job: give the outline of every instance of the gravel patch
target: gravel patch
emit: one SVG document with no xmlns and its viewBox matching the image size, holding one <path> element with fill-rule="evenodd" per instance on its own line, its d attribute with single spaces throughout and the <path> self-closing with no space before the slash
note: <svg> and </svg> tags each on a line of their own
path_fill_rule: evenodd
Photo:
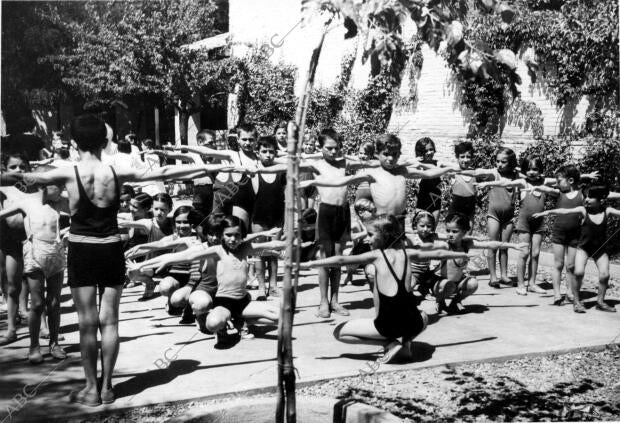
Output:
<svg viewBox="0 0 620 423">
<path fill-rule="evenodd" d="M 497 421 L 583 421 L 618 420 L 620 416 L 620 346 L 611 344 L 602 351 L 585 351 L 567 354 L 532 357 L 498 363 L 479 363 L 367 375 L 337 380 L 299 389 L 300 394 L 346 398 L 366 403 L 386 410 L 408 422 Z"/>
</svg>

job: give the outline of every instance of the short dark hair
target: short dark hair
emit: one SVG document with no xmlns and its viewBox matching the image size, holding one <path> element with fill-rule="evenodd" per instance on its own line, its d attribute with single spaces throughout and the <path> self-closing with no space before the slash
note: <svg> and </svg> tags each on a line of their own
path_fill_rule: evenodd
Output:
<svg viewBox="0 0 620 423">
<path fill-rule="evenodd" d="M 216 141 L 216 132 L 210 129 L 202 129 L 196 136 L 197 141 L 198 139 L 203 138 L 208 136 L 213 137 L 214 141 Z"/>
<path fill-rule="evenodd" d="M 323 130 L 319 133 L 318 140 L 319 144 L 322 148 L 327 138 L 333 139 L 332 140 L 336 141 L 339 146 L 342 146 L 342 139 L 340 135 L 334 129 L 330 128 L 327 128 Z"/>
<path fill-rule="evenodd" d="M 374 157 L 375 155 L 375 144 L 369 141 L 365 141 L 367 142 L 363 142 L 360 146 L 360 149 L 364 151 L 364 154 L 369 155 L 367 156 Z"/>
<path fill-rule="evenodd" d="M 517 167 L 518 163 L 517 162 L 517 158 L 515 153 L 512 149 L 505 147 L 501 147 L 497 152 L 495 156 L 496 158 L 501 154 L 503 154 L 507 156 L 508 160 L 508 165 L 511 170 L 513 170 Z"/>
<path fill-rule="evenodd" d="M 277 146 L 277 142 L 274 136 L 260 136 L 258 140 L 256 147 L 257 149 L 261 147 L 261 146 L 274 149 L 277 151 L 278 147 Z"/>
<path fill-rule="evenodd" d="M 447 216 L 445 221 L 446 225 L 450 223 L 455 223 L 459 229 L 466 232 L 470 230 L 470 223 L 469 219 L 465 214 L 459 213 L 452 213 Z"/>
<path fill-rule="evenodd" d="M 224 217 L 224 215 L 220 213 L 212 213 L 205 218 L 202 223 L 204 227 L 203 233 L 216 236 L 221 237 L 223 230 L 223 226 L 222 222 Z"/>
<path fill-rule="evenodd" d="M 434 142 L 431 138 L 427 137 L 424 137 L 417 140 L 415 146 L 415 153 L 416 157 L 421 157 L 425 155 L 427 150 L 427 146 L 432 146 L 432 147 L 436 152 L 436 147 Z"/>
<path fill-rule="evenodd" d="M 274 136 L 276 134 L 277 130 L 282 128 L 286 130 L 287 132 L 288 128 L 288 123 L 285 121 L 279 121 L 276 125 L 273 132 Z"/>
<path fill-rule="evenodd" d="M 237 132 L 239 135 L 241 131 L 247 132 L 253 134 L 254 138 L 258 138 L 258 132 L 255 126 L 251 124 L 247 123 L 240 123 L 237 127 Z"/>
<path fill-rule="evenodd" d="M 222 231 L 229 228 L 235 227 L 239 227 L 241 231 L 242 238 L 245 238 L 247 234 L 247 230 L 243 221 L 237 217 L 231 215 L 227 215 L 222 218 L 221 224 L 222 222 Z"/>
<path fill-rule="evenodd" d="M 136 197 L 135 196 L 135 192 L 134 188 L 130 185 L 126 184 L 123 184 L 120 189 L 119 195 L 121 196 L 124 195 L 128 195 L 132 198 Z"/>
<path fill-rule="evenodd" d="M 471 152 L 472 153 L 474 152 L 474 148 L 472 142 L 468 141 L 460 141 L 455 144 L 454 149 L 455 154 L 458 159 L 458 156 L 467 152 Z"/>
<path fill-rule="evenodd" d="M 601 201 L 605 199 L 609 196 L 610 191 L 608 186 L 604 184 L 591 185 L 593 186 L 586 187 L 584 191 L 586 196 L 591 198 L 595 198 Z"/>
<path fill-rule="evenodd" d="M 578 183 L 580 180 L 580 173 L 576 166 L 572 164 L 568 164 L 570 165 L 564 165 L 559 167 L 555 172 L 556 176 L 562 176 L 568 179 L 572 178 L 574 182 L 574 183 Z"/>
<path fill-rule="evenodd" d="M 117 146 L 119 154 L 120 153 L 131 154 L 132 148 L 131 149 L 132 144 L 128 141 L 127 141 L 123 139 L 118 141 Z"/>
<path fill-rule="evenodd" d="M 107 133 L 105 124 L 103 120 L 94 114 L 85 114 L 74 118 L 71 124 L 71 135 L 80 150 L 95 153 L 105 147 L 107 143 L 106 135 Z"/>
<path fill-rule="evenodd" d="M 70 152 L 69 148 L 64 147 L 60 147 L 62 148 L 57 149 L 58 154 L 61 159 L 66 160 L 70 158 Z"/>
<path fill-rule="evenodd" d="M 166 193 L 158 193 L 152 197 L 153 201 L 161 202 L 167 205 L 170 210 L 172 210 L 173 206 L 173 201 L 170 195 Z"/>
<path fill-rule="evenodd" d="M 154 145 L 154 143 L 152 139 L 147 138 L 142 141 L 142 144 L 148 149 L 153 149 Z"/>
<path fill-rule="evenodd" d="M 17 158 L 21 160 L 26 164 L 27 168 L 30 168 L 30 164 L 27 155 L 23 152 L 15 151 L 13 152 L 3 153 L 2 156 L 2 165 L 6 168 L 7 165 L 11 158 Z"/>
<path fill-rule="evenodd" d="M 391 152 L 396 151 L 401 152 L 402 145 L 400 139 L 396 135 L 392 134 L 383 134 L 377 138 L 375 142 L 376 152 L 378 154 L 385 151 Z"/>
<path fill-rule="evenodd" d="M 133 197 L 133 198 L 138 204 L 141 208 L 148 210 L 150 210 L 151 209 L 153 204 L 153 200 L 151 196 L 146 193 L 142 192 Z"/>
<path fill-rule="evenodd" d="M 374 217 L 369 223 L 374 226 L 378 235 L 379 233 L 380 243 L 379 248 L 384 249 L 397 247 L 397 243 L 401 240 L 403 233 L 401 226 L 397 219 L 394 215 L 388 215 L 385 214 Z"/>
<path fill-rule="evenodd" d="M 541 158 L 537 156 L 529 155 L 524 157 L 521 161 L 521 171 L 523 172 L 527 172 L 531 167 L 535 166 L 542 174 L 544 171 L 544 164 Z"/>
<path fill-rule="evenodd" d="M 37 122 L 32 115 L 25 115 L 18 118 L 14 126 L 15 131 L 11 131 L 14 132 L 22 133 L 24 132 L 33 130 L 37 126 Z"/>
<path fill-rule="evenodd" d="M 191 227 L 197 226 L 201 221 L 201 217 L 199 213 L 191 206 L 182 205 L 175 210 L 173 214 L 173 220 L 176 220 L 177 217 L 182 214 L 188 214 L 188 221 Z"/>
</svg>

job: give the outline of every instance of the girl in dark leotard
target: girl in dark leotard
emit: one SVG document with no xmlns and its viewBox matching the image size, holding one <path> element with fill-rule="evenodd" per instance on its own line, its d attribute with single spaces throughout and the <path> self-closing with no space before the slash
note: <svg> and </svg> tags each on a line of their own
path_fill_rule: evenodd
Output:
<svg viewBox="0 0 620 423">
<path fill-rule="evenodd" d="M 581 215 L 580 233 L 575 260 L 574 278 L 572 289 L 574 297 L 573 308 L 576 313 L 585 313 L 585 308 L 580 300 L 580 290 L 583 279 L 588 258 L 592 258 L 597 266 L 599 274 L 599 288 L 596 309 L 607 312 L 616 312 L 615 308 L 605 303 L 604 298 L 608 287 L 609 275 L 609 258 L 606 247 L 609 238 L 607 234 L 607 220 L 610 215 L 620 216 L 620 210 L 610 207 L 605 207 L 603 204 L 609 193 L 608 187 L 603 185 L 592 186 L 585 190 L 584 206 L 580 206 L 572 208 L 561 208 L 544 211 L 533 216 L 537 217 L 552 215 L 566 216 L 571 215 Z"/>
<path fill-rule="evenodd" d="M 544 167 L 540 157 L 528 156 L 521 161 L 521 172 L 525 173 L 526 177 L 512 180 L 502 179 L 478 184 L 479 187 L 485 186 L 490 187 L 518 188 L 521 201 L 515 227 L 520 242 L 529 244 L 529 248 L 521 252 L 517 261 L 517 277 L 518 285 L 515 293 L 526 296 L 528 291 L 543 294 L 547 292 L 536 284 L 536 278 L 540 248 L 544 233 L 543 218 L 533 218 L 534 214 L 544 210 L 545 200 L 545 193 L 535 188 L 541 186 L 546 182 L 543 175 Z M 525 277 L 528 258 L 531 257 L 528 280 Z"/>
<path fill-rule="evenodd" d="M 513 231 L 514 203 L 516 191 L 516 187 L 495 186 L 489 192 L 488 197 L 489 203 L 487 217 L 487 223 L 488 239 L 506 242 L 510 240 Z M 496 171 L 492 179 L 496 181 L 505 180 L 513 180 L 518 178 L 518 174 L 515 170 L 517 166 L 516 156 L 514 151 L 508 148 L 501 148 L 496 155 Z M 487 257 L 490 274 L 490 280 L 489 285 L 497 289 L 500 283 L 512 285 L 511 279 L 507 276 L 508 264 L 508 256 L 505 250 L 499 251 L 500 278 L 498 279 L 496 271 L 496 250 L 489 249 L 487 253 Z"/>
<path fill-rule="evenodd" d="M 467 254 L 463 252 L 433 251 L 424 252 L 414 249 L 405 249 L 400 236 L 400 224 L 394 216 L 383 215 L 374 219 L 367 227 L 368 234 L 373 250 L 356 256 L 335 256 L 323 259 L 301 263 L 301 268 L 336 267 L 347 265 L 374 265 L 376 283 L 373 290 L 375 311 L 376 315 L 374 319 L 355 319 L 342 323 L 335 328 L 334 335 L 340 341 L 350 343 L 385 345 L 385 354 L 380 358 L 381 362 L 387 363 L 393 360 L 401 351 L 411 358 L 411 341 L 426 328 L 427 316 L 416 308 L 416 300 L 412 292 L 409 260 L 416 259 L 466 258 Z"/>
<path fill-rule="evenodd" d="M 426 211 L 432 214 L 435 221 L 438 221 L 441 207 L 441 178 L 434 178 L 430 179 L 421 179 L 419 183 L 419 187 L 417 195 L 417 199 L 416 208 L 420 210 Z M 434 166 L 437 166 L 438 161 L 433 159 L 436 149 L 435 145 L 431 138 L 425 137 L 418 140 L 415 145 L 415 153 L 418 160 L 422 163 Z"/>
</svg>

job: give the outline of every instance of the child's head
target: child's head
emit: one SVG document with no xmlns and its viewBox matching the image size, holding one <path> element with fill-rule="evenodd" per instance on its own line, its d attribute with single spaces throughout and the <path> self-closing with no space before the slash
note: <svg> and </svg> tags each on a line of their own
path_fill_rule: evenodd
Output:
<svg viewBox="0 0 620 423">
<path fill-rule="evenodd" d="M 316 224 L 317 217 L 317 213 L 315 209 L 310 207 L 303 210 L 299 219 L 299 223 L 302 225 L 312 225 Z"/>
<path fill-rule="evenodd" d="M 125 184 L 121 186 L 120 191 L 119 200 L 120 198 L 120 207 L 119 212 L 130 212 L 130 203 L 131 199 L 135 197 L 135 192 L 134 188 L 130 185 Z"/>
<path fill-rule="evenodd" d="M 556 172 L 556 178 L 558 187 L 561 192 L 566 192 L 577 189 L 578 184 L 580 180 L 580 173 L 576 166 L 572 165 L 564 165 L 559 168 Z"/>
<path fill-rule="evenodd" d="M 166 221 L 168 215 L 173 207 L 173 202 L 171 196 L 166 193 L 157 193 L 153 198 L 153 207 L 152 205 L 154 219 L 157 219 L 158 223 L 162 223 Z"/>
<path fill-rule="evenodd" d="M 86 114 L 74 118 L 71 125 L 71 136 L 75 141 L 79 150 L 93 153 L 93 154 L 99 151 L 105 147 L 108 141 L 107 136 L 108 131 L 103 120 L 92 114 Z"/>
<path fill-rule="evenodd" d="M 470 223 L 469 219 L 466 215 L 459 213 L 451 213 L 446 218 L 446 229 L 448 241 L 449 244 L 459 243 L 470 229 Z"/>
<path fill-rule="evenodd" d="M 257 143 L 257 152 L 259 159 L 264 166 L 272 165 L 276 156 L 277 148 L 277 142 L 275 137 L 271 136 L 261 136 Z"/>
<path fill-rule="evenodd" d="M 305 134 L 302 149 L 303 153 L 308 154 L 312 154 L 316 152 L 316 146 L 318 142 L 318 138 L 315 134 L 311 133 L 313 134 Z"/>
<path fill-rule="evenodd" d="M 425 137 L 418 139 L 415 145 L 415 156 L 423 160 L 429 161 L 433 159 L 436 149 L 435 145 L 432 139 L 428 137 Z"/>
<path fill-rule="evenodd" d="M 183 237 L 190 236 L 194 227 L 200 223 L 200 215 L 195 211 L 193 207 L 189 206 L 179 206 L 173 214 L 173 219 L 175 227 L 175 230 L 178 236 Z"/>
<path fill-rule="evenodd" d="M 591 185 L 584 190 L 584 194 L 585 198 L 584 201 L 584 205 L 588 208 L 600 209 L 602 207 L 602 203 L 608 196 L 610 191 L 608 186 L 604 184 L 599 184 L 595 185 Z"/>
<path fill-rule="evenodd" d="M 370 200 L 366 198 L 361 198 L 356 200 L 354 204 L 354 209 L 356 213 L 359 217 L 362 222 L 366 222 L 370 220 L 374 216 L 376 212 L 376 207 L 374 203 Z"/>
<path fill-rule="evenodd" d="M 154 141 L 151 139 L 147 138 L 142 141 L 142 146 L 144 150 L 150 150 L 154 149 L 155 145 Z"/>
<path fill-rule="evenodd" d="M 358 158 L 361 160 L 366 161 L 371 160 L 374 158 L 375 154 L 375 146 L 373 142 L 367 141 L 368 142 L 363 142 L 360 146 L 358 153 Z"/>
<path fill-rule="evenodd" d="M 394 215 L 380 215 L 372 219 L 367 226 L 368 235 L 371 244 L 373 248 L 378 249 L 397 248 L 402 235 L 402 230 L 400 224 Z"/>
<path fill-rule="evenodd" d="M 511 172 L 515 170 L 517 166 L 517 158 L 515 152 L 509 148 L 503 147 L 498 150 L 496 157 L 496 166 L 499 173 L 507 173 Z"/>
<path fill-rule="evenodd" d="M 70 151 L 68 147 L 61 147 L 57 149 L 56 148 L 55 152 L 59 159 L 66 160 L 70 159 Z"/>
<path fill-rule="evenodd" d="M 246 152 L 253 152 L 255 149 L 255 144 L 258 134 L 256 129 L 252 124 L 243 123 L 238 125 L 237 129 L 238 131 L 238 139 L 237 141 L 241 149 Z"/>
<path fill-rule="evenodd" d="M 324 158 L 328 160 L 332 160 L 337 158 L 341 156 L 342 140 L 339 134 L 334 130 L 329 128 L 322 130 L 318 137 L 318 141 Z"/>
<path fill-rule="evenodd" d="M 424 211 L 419 211 L 412 220 L 412 228 L 419 236 L 423 240 L 430 238 L 435 232 L 436 224 L 434 216 L 430 212 Z"/>
<path fill-rule="evenodd" d="M 127 154 L 131 154 L 132 148 L 132 143 L 126 140 L 119 140 L 117 144 L 118 152 L 121 153 Z"/>
<path fill-rule="evenodd" d="M 7 172 L 25 173 L 30 171 L 30 165 L 28 160 L 25 154 L 20 152 L 14 152 L 3 155 L 2 160 L 2 164 L 4 168 Z"/>
<path fill-rule="evenodd" d="M 215 245 L 220 244 L 223 230 L 223 226 L 222 222 L 224 217 L 224 215 L 220 213 L 213 213 L 209 215 L 203 222 L 204 227 L 202 231 L 206 239 L 207 245 Z"/>
<path fill-rule="evenodd" d="M 287 138 L 287 122 L 283 121 L 282 121 L 278 123 L 274 129 L 274 133 L 273 134 L 277 142 L 281 144 L 286 144 Z"/>
<path fill-rule="evenodd" d="M 522 159 L 521 164 L 521 172 L 525 174 L 529 180 L 537 180 L 541 178 L 544 172 L 544 166 L 543 162 L 541 158 L 537 156 L 528 155 Z"/>
<path fill-rule="evenodd" d="M 462 141 L 457 143 L 456 142 L 454 149 L 456 158 L 461 169 L 465 170 L 471 168 L 474 152 L 474 148 L 472 143 L 468 141 Z"/>
<path fill-rule="evenodd" d="M 396 136 L 392 134 L 384 134 L 377 139 L 375 143 L 377 157 L 380 163 L 383 168 L 392 168 L 397 165 L 401 152 L 402 145 L 400 139 Z"/>
<path fill-rule="evenodd" d="M 131 213 L 134 220 L 150 217 L 150 211 L 152 207 L 153 203 L 151 196 L 145 193 L 140 193 L 130 200 L 129 209 Z"/>
<path fill-rule="evenodd" d="M 222 218 L 222 243 L 225 248 L 232 251 L 236 250 L 246 236 L 246 230 L 244 222 L 237 217 L 228 215 Z"/>
<path fill-rule="evenodd" d="M 197 134 L 196 137 L 197 144 L 200 146 L 204 146 L 215 149 L 216 147 L 216 135 L 214 131 L 208 129 L 204 129 Z"/>
</svg>

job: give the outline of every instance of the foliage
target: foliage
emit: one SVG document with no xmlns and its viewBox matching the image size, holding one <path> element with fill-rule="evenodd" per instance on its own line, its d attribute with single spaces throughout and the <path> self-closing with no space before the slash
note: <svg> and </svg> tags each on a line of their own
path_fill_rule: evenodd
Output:
<svg viewBox="0 0 620 423">
<path fill-rule="evenodd" d="M 288 65 L 271 63 L 266 49 L 258 48 L 252 50 L 242 61 L 238 78 L 241 88 L 239 95 L 240 119 L 257 125 L 261 133 L 272 133 L 275 125 L 280 121 L 287 121 L 293 119 L 295 114 L 296 100 L 294 93 L 295 75 L 295 67 Z"/>
<path fill-rule="evenodd" d="M 514 54 L 519 54 L 529 69 L 530 75 L 535 81 L 538 77 L 546 95 L 560 107 L 576 102 L 584 96 L 588 96 L 592 110 L 596 112 L 617 111 L 618 107 L 618 4 L 615 0 L 590 1 L 574 0 L 518 0 L 513 3 L 517 14 L 510 24 L 500 23 L 491 16 L 480 14 L 469 20 L 466 31 L 467 36 L 473 37 L 481 48 L 492 49 L 507 49 Z M 472 102 L 465 105 L 476 107 Z"/>
<path fill-rule="evenodd" d="M 237 71 L 235 60 L 217 57 L 217 53 L 183 47 L 185 45 L 216 34 L 214 23 L 215 6 L 209 1 L 180 0 L 172 3 L 159 0 L 146 2 L 93 2 L 79 3 L 84 11 L 78 20 L 64 11 L 65 3 L 51 4 L 39 13 L 53 25 L 69 35 L 72 42 L 59 53 L 46 56 L 43 62 L 52 64 L 60 74 L 64 84 L 72 89 L 74 93 L 88 99 L 92 98 L 112 100 L 127 97 L 141 97 L 177 107 L 182 115 L 182 127 L 190 114 L 199 110 L 201 105 L 222 106 L 226 104 L 226 94 L 232 90 L 229 82 Z M 182 132 L 182 139 L 187 136 Z"/>
<path fill-rule="evenodd" d="M 22 2 L 2 2 L 2 60 L 1 99 L 2 107 L 6 119 L 10 122 L 23 115 L 26 110 L 37 108 L 55 107 L 58 102 L 68 98 L 68 93 L 60 80 L 59 76 L 50 64 L 37 61 L 39 57 L 57 52 L 62 44 L 67 41 L 67 34 L 52 25 L 40 16 L 40 11 L 45 5 L 44 3 Z M 73 3 L 66 6 L 67 10 L 77 17 L 80 17 L 80 8 Z"/>
</svg>

